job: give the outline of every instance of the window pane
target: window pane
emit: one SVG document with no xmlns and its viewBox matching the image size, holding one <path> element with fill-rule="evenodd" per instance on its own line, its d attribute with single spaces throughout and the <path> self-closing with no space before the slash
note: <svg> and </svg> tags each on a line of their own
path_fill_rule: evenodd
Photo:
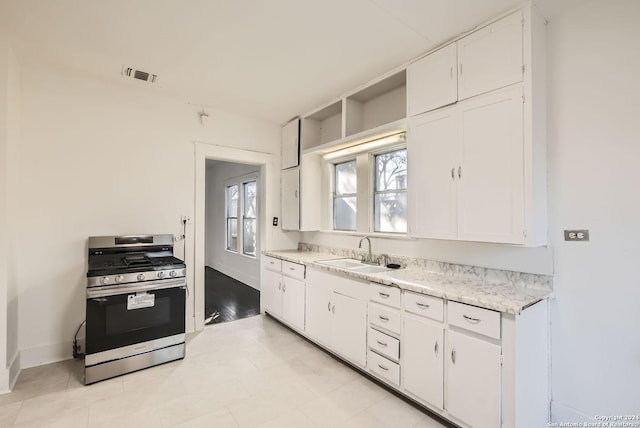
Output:
<svg viewBox="0 0 640 428">
<path fill-rule="evenodd" d="M 403 149 L 396 151 L 375 156 L 375 165 L 376 169 L 375 174 L 375 191 L 396 190 L 407 189 L 407 150 Z"/>
<path fill-rule="evenodd" d="M 356 197 L 334 197 L 334 230 L 356 230 Z"/>
<path fill-rule="evenodd" d="M 400 192 L 396 193 L 392 193 L 376 194 L 374 203 L 375 221 L 375 231 L 380 232 L 406 232 L 407 228 L 406 220 L 407 216 L 406 201 L 407 199 L 406 192 Z"/>
<path fill-rule="evenodd" d="M 244 219 L 243 249 L 244 254 L 255 256 L 256 252 L 256 219 Z"/>
<path fill-rule="evenodd" d="M 257 204 L 256 193 L 256 182 L 252 181 L 244 184 L 244 217 L 256 218 L 257 209 L 256 204 Z"/>
<path fill-rule="evenodd" d="M 238 217 L 238 185 L 227 186 L 227 217 Z"/>
<path fill-rule="evenodd" d="M 335 192 L 337 195 L 344 194 L 355 194 L 357 190 L 357 185 L 356 162 L 355 160 L 335 165 Z"/>
<path fill-rule="evenodd" d="M 237 219 L 233 218 L 227 218 L 227 249 L 231 251 L 237 252 Z"/>
</svg>

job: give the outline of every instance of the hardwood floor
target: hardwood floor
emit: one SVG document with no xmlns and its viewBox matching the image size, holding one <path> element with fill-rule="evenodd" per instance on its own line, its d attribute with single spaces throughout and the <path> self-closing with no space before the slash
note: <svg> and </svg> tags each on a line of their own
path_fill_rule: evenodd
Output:
<svg viewBox="0 0 640 428">
<path fill-rule="evenodd" d="M 259 315 L 260 311 L 260 292 L 253 288 L 218 271 L 209 267 L 205 267 L 205 317 L 209 319 L 215 312 L 220 315 L 211 319 L 210 324 L 226 322 L 249 317 Z"/>
</svg>

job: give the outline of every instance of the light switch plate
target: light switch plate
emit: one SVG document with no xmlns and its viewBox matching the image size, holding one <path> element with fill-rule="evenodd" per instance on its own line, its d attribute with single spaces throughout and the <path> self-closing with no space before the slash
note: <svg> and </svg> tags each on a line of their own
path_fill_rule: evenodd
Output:
<svg viewBox="0 0 640 428">
<path fill-rule="evenodd" d="M 576 230 L 564 230 L 564 240 L 567 241 L 589 241 L 589 230 L 585 229 L 578 229 Z"/>
</svg>

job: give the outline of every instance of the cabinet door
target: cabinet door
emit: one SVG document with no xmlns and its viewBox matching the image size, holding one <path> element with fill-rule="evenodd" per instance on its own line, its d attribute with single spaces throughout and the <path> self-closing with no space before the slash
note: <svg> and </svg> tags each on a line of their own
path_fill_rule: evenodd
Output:
<svg viewBox="0 0 640 428">
<path fill-rule="evenodd" d="M 403 384 L 405 389 L 425 401 L 441 409 L 443 408 L 444 368 L 444 339 L 443 327 L 434 324 L 426 319 L 404 314 L 403 319 L 402 352 Z"/>
<path fill-rule="evenodd" d="M 457 169 L 459 165 L 460 133 L 456 107 L 452 107 L 413 118 L 410 124 L 408 142 L 408 164 L 409 183 L 414 184 L 409 186 L 409 214 L 410 234 L 415 237 L 449 239 L 455 239 L 457 224 Z"/>
<path fill-rule="evenodd" d="M 409 65 L 407 72 L 407 103 L 408 115 L 411 116 L 426 112 L 453 103 L 457 101 L 457 45 L 453 43 Z"/>
<path fill-rule="evenodd" d="M 331 345 L 334 350 L 350 361 L 362 367 L 366 366 L 366 341 L 367 319 L 367 306 L 366 302 L 334 292 L 332 296 L 332 324 Z"/>
<path fill-rule="evenodd" d="M 500 360 L 501 350 L 499 346 L 453 331 L 448 331 L 447 354 L 446 360 L 448 372 L 447 407 L 449 414 L 475 428 L 499 428 L 501 420 L 501 365 Z"/>
<path fill-rule="evenodd" d="M 282 277 L 281 273 L 268 270 L 263 270 L 262 276 L 261 293 L 261 297 L 263 301 L 263 309 L 275 316 L 280 317 L 282 316 Z"/>
<path fill-rule="evenodd" d="M 329 283 L 307 280 L 306 287 L 306 323 L 305 330 L 308 335 L 314 339 L 325 345 L 330 345 L 331 337 L 331 328 L 332 318 L 331 305 L 332 291 Z"/>
<path fill-rule="evenodd" d="M 299 230 L 300 221 L 299 212 L 300 214 L 299 197 L 300 172 L 298 168 L 281 171 L 281 212 L 282 230 Z"/>
<path fill-rule="evenodd" d="M 458 238 L 464 240 L 521 244 L 524 240 L 524 156 L 522 87 L 517 87 L 481 96 L 461 104 L 462 151 L 461 172 L 458 188 Z"/>
<path fill-rule="evenodd" d="M 283 275 L 282 312 L 283 319 L 295 328 L 304 332 L 305 310 L 305 281 L 293 278 Z"/>
<path fill-rule="evenodd" d="M 458 98 L 461 100 L 515 83 L 523 80 L 523 13 L 519 11 L 469 35 L 458 42 Z"/>
<path fill-rule="evenodd" d="M 297 166 L 299 165 L 299 153 L 300 119 L 294 119 L 282 128 L 281 135 L 281 168 L 285 169 Z"/>
</svg>

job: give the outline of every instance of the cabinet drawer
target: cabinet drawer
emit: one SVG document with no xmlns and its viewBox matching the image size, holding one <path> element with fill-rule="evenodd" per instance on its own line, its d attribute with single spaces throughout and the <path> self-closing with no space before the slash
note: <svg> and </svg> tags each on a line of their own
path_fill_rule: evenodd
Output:
<svg viewBox="0 0 640 428">
<path fill-rule="evenodd" d="M 379 376 L 396 385 L 399 385 L 400 381 L 400 368 L 399 364 L 393 362 L 381 356 L 370 350 L 368 353 L 367 363 L 368 369 Z"/>
<path fill-rule="evenodd" d="M 396 308 L 400 308 L 401 297 L 401 293 L 399 288 L 374 283 L 370 283 L 371 288 L 370 291 L 370 300 L 384 304 Z"/>
<path fill-rule="evenodd" d="M 269 270 L 277 272 L 281 272 L 282 261 L 279 259 L 273 257 L 267 256 L 263 256 L 262 259 L 262 264 L 265 269 L 269 269 Z"/>
<path fill-rule="evenodd" d="M 368 345 L 370 349 L 375 351 L 397 361 L 399 360 L 399 348 L 400 342 L 399 340 L 372 328 L 369 328 L 368 337 Z"/>
<path fill-rule="evenodd" d="M 287 276 L 298 279 L 304 280 L 305 276 L 305 265 L 291 262 L 287 261 L 282 261 L 282 273 Z"/>
<path fill-rule="evenodd" d="M 404 304 L 404 310 L 411 313 L 433 319 L 438 321 L 443 322 L 444 303 L 442 299 L 418 293 L 405 291 L 403 296 Z"/>
<path fill-rule="evenodd" d="M 455 302 L 448 302 L 448 316 L 449 324 L 458 327 L 480 334 L 497 339 L 501 338 L 500 317 L 500 313 L 496 311 L 480 308 L 473 306 Z"/>
<path fill-rule="evenodd" d="M 369 323 L 394 333 L 400 334 L 401 319 L 399 310 L 385 307 L 376 303 L 369 302 Z"/>
</svg>

